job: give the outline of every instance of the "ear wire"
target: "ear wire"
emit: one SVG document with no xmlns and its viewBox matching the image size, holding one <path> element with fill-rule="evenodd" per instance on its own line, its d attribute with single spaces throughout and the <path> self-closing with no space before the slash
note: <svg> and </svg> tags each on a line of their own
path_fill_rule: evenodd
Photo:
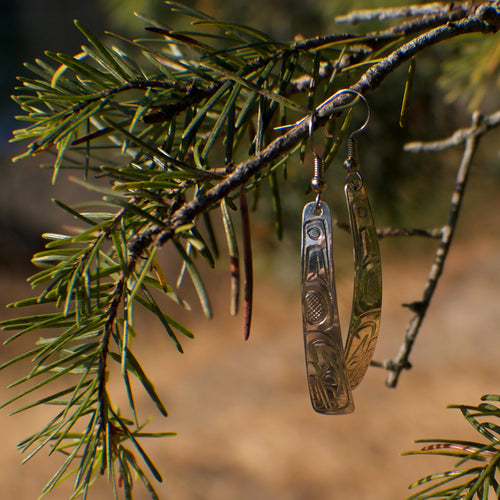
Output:
<svg viewBox="0 0 500 500">
<path fill-rule="evenodd" d="M 316 114 L 330 102 L 338 97 L 343 94 L 351 94 L 361 99 L 365 103 L 367 110 L 367 116 L 364 123 L 356 130 L 352 132 L 349 139 L 351 139 L 356 135 L 364 131 L 368 125 L 371 117 L 371 110 L 368 102 L 365 96 L 359 92 L 355 90 L 351 89 L 342 89 L 337 92 L 331 96 L 318 107 L 312 115 Z"/>
<path fill-rule="evenodd" d="M 365 96 L 357 90 L 351 89 L 341 89 L 335 93 L 314 109 L 310 115 L 306 116 L 292 124 L 275 127 L 274 130 L 282 130 L 295 127 L 301 124 L 306 120 L 309 119 L 309 135 L 311 143 L 311 150 L 312 148 L 312 137 L 314 129 L 314 120 L 321 110 L 330 102 L 343 94 L 351 94 L 361 99 L 365 104 L 367 108 L 367 117 L 364 123 L 357 129 L 351 133 L 350 138 L 351 138 L 365 130 L 371 118 L 371 110 L 368 102 Z"/>
<path fill-rule="evenodd" d="M 347 157 L 344 163 L 344 166 L 353 185 L 358 189 L 362 186 L 362 180 L 358 170 L 359 164 L 357 142 L 354 137 L 365 130 L 371 118 L 371 110 L 369 104 L 364 95 L 357 91 L 352 89 L 342 89 L 334 94 L 312 112 L 309 118 L 309 134 L 310 146 L 314 159 L 314 168 L 313 177 L 311 181 L 311 188 L 316 194 L 316 210 L 318 210 L 322 192 L 326 187 L 326 183 L 323 176 L 324 164 L 323 158 L 315 151 L 313 138 L 315 117 L 322 108 L 330 102 L 343 94 L 352 94 L 361 99 L 365 104 L 367 108 L 367 116 L 364 123 L 357 129 L 352 132 L 347 141 Z M 296 124 L 302 123 L 305 118 Z"/>
</svg>

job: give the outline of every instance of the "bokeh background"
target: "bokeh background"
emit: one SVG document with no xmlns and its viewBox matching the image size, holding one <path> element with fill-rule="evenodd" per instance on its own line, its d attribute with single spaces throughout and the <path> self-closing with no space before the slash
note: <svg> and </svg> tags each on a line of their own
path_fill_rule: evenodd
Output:
<svg viewBox="0 0 500 500">
<path fill-rule="evenodd" d="M 165 478 L 158 488 L 161 498 L 180 500 L 316 500 L 399 500 L 408 495 L 407 486 L 421 476 L 452 465 L 452 460 L 401 456 L 401 452 L 414 448 L 413 439 L 431 437 L 471 439 L 477 437 L 457 411 L 444 408 L 450 403 L 478 403 L 480 395 L 499 392 L 500 313 L 499 304 L 500 251 L 499 131 L 486 136 L 477 155 L 456 236 L 442 279 L 411 357 L 413 369 L 403 374 L 397 389 L 385 388 L 385 371 L 371 367 L 364 382 L 355 392 L 356 412 L 350 416 L 326 417 L 313 413 L 308 400 L 301 334 L 298 227 L 310 171 L 296 163 L 303 176 L 303 185 L 283 188 L 287 221 L 284 241 L 276 241 L 266 204 L 251 217 L 256 261 L 254 321 L 250 340 L 246 343 L 241 339 L 241 318 L 229 317 L 229 283 L 227 258 L 223 255 L 216 271 L 204 274 L 209 288 L 215 289 L 215 318 L 210 322 L 203 319 L 189 284 L 181 290 L 195 309 L 189 314 L 166 303 L 170 313 L 180 318 L 198 335 L 194 341 L 184 341 L 185 355 L 177 353 L 157 323 L 146 316 L 134 348 L 170 412 L 168 419 L 162 419 L 139 389 L 136 400 L 142 418 L 154 415 L 150 429 L 178 432 L 178 436 L 144 443 Z M 22 150 L 22 145 L 8 143 L 18 110 L 10 100 L 17 74 L 28 75 L 21 63 L 41 56 L 44 50 L 77 53 L 83 38 L 71 22 L 76 17 L 98 34 L 106 30 L 138 35 L 144 24 L 132 16 L 133 10 L 161 18 L 166 25 L 178 22 L 159 1 L 133 0 L 121 1 L 1 0 L 0 152 L 2 179 L 0 186 L 0 303 L 5 304 L 30 293 L 25 281 L 33 271 L 28 259 L 42 247 L 41 232 L 58 230 L 65 221 L 50 201 L 53 197 L 69 203 L 84 195 L 64 179 L 51 187 L 50 174 L 29 161 L 12 165 L 10 159 Z M 412 158 L 401 152 L 405 140 L 438 139 L 469 123 L 469 112 L 460 100 L 447 103 L 444 89 L 438 85 L 441 55 L 431 51 L 419 66 L 408 129 L 400 130 L 397 123 L 404 76 L 396 74 L 371 98 L 374 120 L 361 145 L 375 217 L 379 226 L 398 225 L 430 228 L 444 224 L 461 151 Z M 384 262 L 384 295 L 382 327 L 375 357 L 380 360 L 395 356 L 411 314 L 400 305 L 420 299 L 433 260 L 437 242 L 410 239 L 381 242 Z M 368 2 L 285 1 L 242 1 L 203 0 L 188 3 L 219 18 L 251 24 L 283 40 L 331 32 L 334 15 Z M 49 410 L 38 409 L 10 417 L 7 409 L 0 411 L 0 497 L 33 500 L 59 464 L 59 458 L 42 454 L 23 466 L 15 445 L 48 418 Z M 350 236 L 337 230 L 335 253 L 341 318 L 348 319 L 352 289 L 352 254 Z M 343 218 L 341 175 L 331 176 L 327 197 L 339 218 Z M 0 400 L 6 400 L 14 392 L 5 387 L 23 373 L 20 366 L 0 373 Z M 36 340 L 35 336 L 0 348 L 0 364 Z M 492 90 L 480 109 L 487 113 L 498 107 L 499 95 Z M 90 498 L 112 498 L 105 480 L 99 482 Z M 118 403 L 127 404 L 119 380 L 110 379 Z M 48 498 L 69 498 L 69 485 L 63 485 Z M 166 272 L 177 271 L 165 250 Z M 149 498 L 139 485 L 135 498 Z M 7 318 L 12 311 L 0 309 L 0 318 Z"/>
</svg>

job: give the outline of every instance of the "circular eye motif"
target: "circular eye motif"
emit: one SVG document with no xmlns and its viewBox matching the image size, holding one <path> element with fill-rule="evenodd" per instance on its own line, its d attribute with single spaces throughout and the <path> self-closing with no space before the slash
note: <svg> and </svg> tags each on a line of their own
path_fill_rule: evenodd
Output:
<svg viewBox="0 0 500 500">
<path fill-rule="evenodd" d="M 312 227 L 308 232 L 308 235 L 311 239 L 316 240 L 320 238 L 321 234 L 321 233 L 320 229 L 316 227 Z"/>
<path fill-rule="evenodd" d="M 305 295 L 304 300 L 304 306 L 306 319 L 309 324 L 314 325 L 318 325 L 322 323 L 328 316 L 328 305 L 326 300 L 323 294 L 318 290 L 311 290 Z"/>
</svg>

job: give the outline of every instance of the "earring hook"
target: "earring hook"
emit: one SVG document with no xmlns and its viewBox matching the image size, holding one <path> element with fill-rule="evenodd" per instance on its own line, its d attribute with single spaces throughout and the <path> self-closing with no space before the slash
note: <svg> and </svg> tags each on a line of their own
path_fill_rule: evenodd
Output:
<svg viewBox="0 0 500 500">
<path fill-rule="evenodd" d="M 314 120 L 319 111 L 325 107 L 330 102 L 343 94 L 351 94 L 362 100 L 366 106 L 367 110 L 367 116 L 364 123 L 357 129 L 350 134 L 349 139 L 353 139 L 357 135 L 364 131 L 367 127 L 371 118 L 371 108 L 365 96 L 357 90 L 349 89 L 341 89 L 332 95 L 319 106 L 313 110 L 309 117 L 305 117 L 294 124 L 276 127 L 275 130 L 289 128 L 300 124 L 309 118 L 309 131 L 310 147 L 315 157 L 320 156 L 314 151 L 313 136 Z"/>
<path fill-rule="evenodd" d="M 309 116 L 306 116 L 292 124 L 278 126 L 273 128 L 276 130 L 282 130 L 292 128 L 297 126 L 309 119 L 309 133 L 311 149 L 314 153 L 312 135 L 313 137 L 313 131 L 314 119 L 318 112 L 326 106 L 326 105 L 339 96 L 346 93 L 352 94 L 361 99 L 365 104 L 367 108 L 367 117 L 364 123 L 356 130 L 351 133 L 350 138 L 352 138 L 366 129 L 371 117 L 371 109 L 365 96 L 357 90 L 351 89 L 341 89 L 327 99 L 316 108 L 312 112 Z"/>
<path fill-rule="evenodd" d="M 318 156 L 315 151 L 314 148 L 314 144 L 313 137 L 314 131 L 313 127 L 314 123 L 314 117 L 318 110 L 314 109 L 311 114 L 310 116 L 309 125 L 309 132 L 310 148 L 314 156 Z"/>
<path fill-rule="evenodd" d="M 366 129 L 369 123 L 371 116 L 371 109 L 369 104 L 366 98 L 363 94 L 356 90 L 350 89 L 343 89 L 338 91 L 330 97 L 325 101 L 317 108 L 315 110 L 311 116 L 311 122 L 313 121 L 314 115 L 330 102 L 335 99 L 339 96 L 343 94 L 352 94 L 359 98 L 363 101 L 366 106 L 367 110 L 367 116 L 364 123 L 357 129 L 350 134 L 350 139 L 362 132 Z M 312 129 L 312 122 L 310 126 Z"/>
<path fill-rule="evenodd" d="M 353 171 L 358 168 L 357 151 L 357 145 L 354 136 L 364 131 L 368 125 L 371 117 L 371 110 L 368 102 L 364 95 L 357 91 L 352 89 L 342 89 L 331 96 L 319 106 L 313 110 L 309 118 L 309 134 L 310 146 L 314 161 L 314 173 L 311 182 L 312 189 L 316 194 L 316 210 L 318 210 L 322 192 L 326 186 L 323 176 L 323 157 L 315 151 L 313 138 L 314 130 L 314 120 L 319 111 L 331 101 L 343 94 L 352 94 L 361 99 L 365 104 L 367 108 L 367 116 L 364 123 L 357 129 L 352 132 L 347 140 L 348 148 L 348 157 L 345 163 L 345 168 L 352 174 L 356 173 Z M 297 123 L 297 125 L 307 119 L 307 116 Z"/>
<path fill-rule="evenodd" d="M 312 190 L 316 193 L 316 202 L 315 213 L 319 211 L 320 204 L 322 191 L 326 188 L 326 183 L 324 179 L 323 164 L 323 157 L 317 153 L 314 149 L 313 138 L 313 131 L 314 115 L 317 110 L 313 110 L 309 123 L 309 129 L 310 145 L 314 160 L 314 170 L 313 177 L 311 180 L 311 186 Z"/>
</svg>

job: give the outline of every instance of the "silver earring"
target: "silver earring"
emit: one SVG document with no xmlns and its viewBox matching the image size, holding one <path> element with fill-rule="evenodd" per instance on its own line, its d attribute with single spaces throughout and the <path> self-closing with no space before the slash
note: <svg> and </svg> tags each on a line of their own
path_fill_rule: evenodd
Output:
<svg viewBox="0 0 500 500">
<path fill-rule="evenodd" d="M 369 120 L 370 112 L 366 98 L 356 91 L 345 89 L 334 94 L 328 101 L 344 93 L 351 93 L 360 97 L 368 106 L 368 119 L 357 131 L 353 132 L 348 140 L 348 154 L 344 165 L 347 173 L 345 192 L 354 250 L 354 290 L 350 325 L 345 352 L 343 347 L 337 303 L 334 274 L 332 221 L 329 206 L 320 198 L 326 186 L 323 175 L 323 158 L 314 151 L 312 140 L 314 113 L 310 118 L 310 135 L 314 161 L 314 174 L 310 185 L 316 196 L 315 202 L 307 203 L 303 209 L 301 255 L 302 272 L 301 281 L 303 329 L 307 377 L 312 406 L 317 412 L 325 414 L 346 414 L 355 410 L 351 390 L 359 384 L 369 365 L 378 335 L 381 306 L 381 269 L 379 248 L 370 207 L 359 169 L 357 146 L 354 136 L 365 129 Z"/>
</svg>

